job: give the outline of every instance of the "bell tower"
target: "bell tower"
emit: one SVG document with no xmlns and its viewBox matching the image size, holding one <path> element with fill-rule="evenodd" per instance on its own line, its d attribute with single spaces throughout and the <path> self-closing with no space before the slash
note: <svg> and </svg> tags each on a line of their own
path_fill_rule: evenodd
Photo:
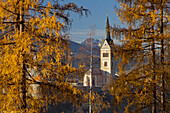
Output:
<svg viewBox="0 0 170 113">
<path fill-rule="evenodd" d="M 112 74 L 113 62 L 112 64 L 113 58 L 112 51 L 112 47 L 111 45 L 113 44 L 113 40 L 111 39 L 110 32 L 110 27 L 109 23 L 108 14 L 107 15 L 106 25 L 105 38 L 102 42 L 101 49 L 100 48 L 100 52 L 101 66 L 100 67 L 103 73 L 104 74 L 108 76 Z"/>
</svg>

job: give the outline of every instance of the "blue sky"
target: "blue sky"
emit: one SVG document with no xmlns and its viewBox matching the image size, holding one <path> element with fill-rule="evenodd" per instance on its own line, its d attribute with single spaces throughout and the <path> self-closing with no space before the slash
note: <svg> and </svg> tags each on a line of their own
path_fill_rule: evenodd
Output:
<svg viewBox="0 0 170 113">
<path fill-rule="evenodd" d="M 109 19 L 110 25 L 113 25 L 115 23 L 118 25 L 120 25 L 120 22 L 115 11 L 114 10 L 115 5 L 118 6 L 119 6 L 117 1 L 115 0 L 64 0 L 67 2 L 73 2 L 77 4 L 78 6 L 82 6 L 85 8 L 89 9 L 91 13 L 92 14 L 87 16 L 89 17 L 84 16 L 80 18 L 80 16 L 76 14 L 72 14 L 71 17 L 73 20 L 73 21 L 70 33 L 71 33 L 71 37 L 70 38 L 71 40 L 79 43 L 88 38 L 89 38 L 88 34 L 90 30 L 90 26 L 95 25 L 95 29 L 96 33 L 95 38 L 98 39 L 103 39 L 105 35 L 105 29 L 107 13 L 107 11 L 109 15 Z"/>
</svg>

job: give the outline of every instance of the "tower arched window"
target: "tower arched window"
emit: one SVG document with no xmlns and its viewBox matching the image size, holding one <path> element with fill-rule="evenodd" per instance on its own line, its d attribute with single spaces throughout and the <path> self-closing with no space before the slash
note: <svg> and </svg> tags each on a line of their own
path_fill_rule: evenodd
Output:
<svg viewBox="0 0 170 113">
<path fill-rule="evenodd" d="M 104 66 L 107 66 L 107 62 L 104 62 Z"/>
</svg>

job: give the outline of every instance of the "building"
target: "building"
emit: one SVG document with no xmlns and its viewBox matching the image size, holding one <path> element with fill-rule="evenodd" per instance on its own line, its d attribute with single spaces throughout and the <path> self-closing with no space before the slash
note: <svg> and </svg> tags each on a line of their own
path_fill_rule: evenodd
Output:
<svg viewBox="0 0 170 113">
<path fill-rule="evenodd" d="M 109 23 L 108 14 L 107 16 L 106 25 L 105 38 L 102 42 L 100 50 L 100 69 L 96 68 L 92 68 L 92 77 L 90 71 L 90 70 L 85 73 L 84 77 L 83 86 L 88 86 L 90 85 L 90 81 L 92 78 L 92 86 L 97 87 L 102 87 L 107 85 L 108 84 L 109 84 L 110 77 L 113 77 L 115 74 L 115 66 L 116 66 L 114 61 L 113 50 L 113 46 L 112 48 L 113 42 L 112 38 L 111 40 L 110 31 L 110 27 Z"/>
</svg>

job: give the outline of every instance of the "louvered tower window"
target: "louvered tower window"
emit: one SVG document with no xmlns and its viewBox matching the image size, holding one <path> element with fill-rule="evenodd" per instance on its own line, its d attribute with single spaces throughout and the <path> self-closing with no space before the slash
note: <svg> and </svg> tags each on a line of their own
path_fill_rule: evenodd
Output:
<svg viewBox="0 0 170 113">
<path fill-rule="evenodd" d="M 109 54 L 107 53 L 103 53 L 103 57 L 109 57 Z"/>
</svg>

